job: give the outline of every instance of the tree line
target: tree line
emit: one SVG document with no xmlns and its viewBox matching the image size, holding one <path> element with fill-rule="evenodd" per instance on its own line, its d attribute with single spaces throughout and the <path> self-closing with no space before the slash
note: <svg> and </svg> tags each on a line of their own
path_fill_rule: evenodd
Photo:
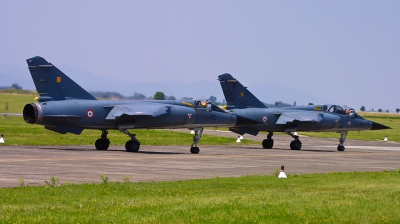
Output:
<svg viewBox="0 0 400 224">
<path fill-rule="evenodd" d="M 157 91 L 153 96 L 147 96 L 143 94 L 135 92 L 133 95 L 129 96 L 125 96 L 117 92 L 109 92 L 97 91 L 93 91 L 89 93 L 91 94 L 98 99 L 104 99 L 125 100 L 177 100 L 177 98 L 176 97 L 171 95 L 169 96 L 165 94 L 161 91 Z M 217 103 L 217 98 L 213 96 L 209 96 L 209 100 L 214 103 Z M 192 97 L 183 97 L 179 100 L 191 100 L 194 98 Z"/>
<path fill-rule="evenodd" d="M 22 88 L 19 84 L 15 83 L 10 86 L 0 86 L 0 89 L 4 89 L 2 90 L 7 89 L 5 90 L 11 89 L 18 90 L 22 90 Z"/>
<path fill-rule="evenodd" d="M 364 107 L 363 105 L 360 109 L 360 111 L 364 111 L 362 112 L 366 111 L 365 105 Z M 399 113 L 400 112 L 400 108 L 396 108 L 396 113 Z M 378 112 L 384 112 L 384 110 L 383 111 L 380 107 L 377 111 Z M 389 113 L 390 112 L 387 108 L 387 110 L 385 110 L 385 112 Z M 373 113 L 375 111 L 373 107 L 371 110 Z"/>
</svg>

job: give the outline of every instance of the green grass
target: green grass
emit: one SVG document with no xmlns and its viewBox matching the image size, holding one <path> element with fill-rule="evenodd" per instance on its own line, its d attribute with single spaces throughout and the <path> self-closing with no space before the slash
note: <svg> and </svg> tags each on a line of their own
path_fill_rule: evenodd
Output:
<svg viewBox="0 0 400 224">
<path fill-rule="evenodd" d="M 84 184 L 80 185 L 70 184 L 59 186 L 4 188 L 0 190 L 0 223 L 7 223 L 233 223 L 400 223 L 400 215 L 398 211 L 400 204 L 400 175 L 398 171 L 392 172 L 364 172 L 298 175 L 289 175 L 287 179 L 279 179 L 275 176 L 251 176 L 236 178 L 219 178 L 169 182 L 159 182 Z"/>
<path fill-rule="evenodd" d="M 28 103 L 35 102 L 33 99 L 39 95 L 35 92 L 29 91 L 18 91 L 14 90 L 10 92 L 4 92 L 4 90 L 0 92 L 0 113 L 5 113 L 6 111 L 6 103 L 8 103 L 8 112 L 11 113 L 18 113 L 22 114 L 23 109 L 26 104 Z"/>
</svg>

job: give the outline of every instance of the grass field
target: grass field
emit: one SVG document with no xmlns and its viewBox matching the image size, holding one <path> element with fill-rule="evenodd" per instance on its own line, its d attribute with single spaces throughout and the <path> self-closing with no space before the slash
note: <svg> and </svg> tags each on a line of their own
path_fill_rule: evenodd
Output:
<svg viewBox="0 0 400 224">
<path fill-rule="evenodd" d="M 66 184 L 58 187 L 55 180 L 50 186 L 6 188 L 0 189 L 0 223 L 400 223 L 400 215 L 398 211 L 400 204 L 400 172 L 393 172 L 312 174 L 308 175 L 289 175 L 287 179 L 279 179 L 275 176 L 251 176 L 236 178 L 218 178 L 171 182 L 143 182 L 139 183 L 129 182 L 112 183 L 92 184 Z"/>
</svg>

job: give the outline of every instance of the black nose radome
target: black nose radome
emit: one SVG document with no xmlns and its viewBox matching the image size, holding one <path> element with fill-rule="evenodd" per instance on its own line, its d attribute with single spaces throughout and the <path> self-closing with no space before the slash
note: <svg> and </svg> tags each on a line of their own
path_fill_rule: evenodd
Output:
<svg viewBox="0 0 400 224">
<path fill-rule="evenodd" d="M 374 122 L 372 122 L 372 125 L 371 130 L 376 130 L 387 129 L 391 129 L 390 127 Z"/>
</svg>

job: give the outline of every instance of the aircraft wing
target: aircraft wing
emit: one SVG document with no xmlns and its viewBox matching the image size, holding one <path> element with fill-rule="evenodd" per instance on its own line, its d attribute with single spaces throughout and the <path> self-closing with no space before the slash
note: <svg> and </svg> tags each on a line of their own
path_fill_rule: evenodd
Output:
<svg viewBox="0 0 400 224">
<path fill-rule="evenodd" d="M 320 113 L 305 111 L 295 111 L 291 112 L 286 112 L 281 114 L 276 123 L 277 124 L 285 124 L 296 121 L 303 122 L 318 122 L 322 120 L 323 118 L 321 114 Z"/>
<path fill-rule="evenodd" d="M 149 103 L 145 103 L 147 104 L 134 104 L 136 105 L 129 104 L 119 105 L 113 106 L 112 110 L 111 110 L 106 118 L 106 120 L 114 120 L 123 115 L 132 116 L 149 116 L 156 117 L 161 115 L 166 114 L 169 109 L 169 107 L 163 104 Z"/>
</svg>

